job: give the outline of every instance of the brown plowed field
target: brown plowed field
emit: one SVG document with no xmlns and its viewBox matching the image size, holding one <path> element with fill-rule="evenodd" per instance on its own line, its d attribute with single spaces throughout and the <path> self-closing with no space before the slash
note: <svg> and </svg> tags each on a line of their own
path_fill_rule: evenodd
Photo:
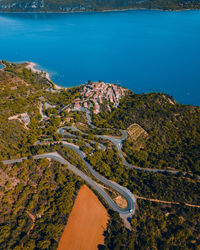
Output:
<svg viewBox="0 0 200 250">
<path fill-rule="evenodd" d="M 108 219 L 108 215 L 106 210 L 93 192 L 85 185 L 83 185 L 80 190 L 76 199 L 71 213 L 69 217 L 68 222 L 64 230 L 63 234 L 59 243 L 58 250 L 89 250 L 98 249 L 98 245 L 104 243 L 104 238 L 103 233 L 106 228 L 106 226 Z"/>
</svg>

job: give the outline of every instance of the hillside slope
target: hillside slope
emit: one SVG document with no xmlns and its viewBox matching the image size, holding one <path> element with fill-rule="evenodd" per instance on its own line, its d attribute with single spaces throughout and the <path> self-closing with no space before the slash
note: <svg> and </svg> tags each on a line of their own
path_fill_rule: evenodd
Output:
<svg viewBox="0 0 200 250">
<path fill-rule="evenodd" d="M 143 8 L 150 9 L 178 10 L 185 9 L 200 9 L 200 0 L 171 0 L 167 1 L 163 0 L 146 0 L 142 1 L 138 0 L 56 0 L 58 1 L 52 0 L 2 0 L 0 3 L 0 11 L 27 12 L 41 12 L 50 11 L 63 12 L 86 11 L 99 11 L 117 9 Z"/>
<path fill-rule="evenodd" d="M 159 167 L 164 169 L 173 167 L 185 171 L 199 172 L 199 158 L 200 136 L 199 118 L 200 112 L 199 107 L 178 104 L 169 96 L 159 93 L 151 93 L 142 95 L 132 94 L 122 99 L 117 109 L 113 109 L 111 113 L 103 112 L 98 116 L 94 116 L 93 122 L 95 122 L 96 126 L 113 126 L 120 128 L 127 129 L 131 124 L 138 123 L 148 134 L 148 138 L 144 146 L 139 151 L 137 145 L 130 140 L 126 141 L 123 146 L 123 150 L 126 154 L 128 161 L 139 166 L 144 167 L 158 168 Z"/>
<path fill-rule="evenodd" d="M 136 94 L 119 86 L 98 82 L 70 88 L 58 88 L 49 80 L 45 76 L 44 72 L 33 73 L 28 67 L 30 63 L 15 64 L 2 61 L 4 69 L 0 71 L 0 221 L 0 249 L 58 249 L 58 244 L 72 208 L 77 192 L 83 184 L 83 180 L 87 181 L 86 175 L 98 181 L 98 189 L 93 187 L 96 195 L 101 186 L 114 202 L 120 197 L 114 183 L 108 187 L 103 180 L 107 179 L 106 184 L 113 180 L 120 188 L 127 188 L 136 201 L 138 206 L 130 218 L 130 230 L 125 229 L 119 211 L 114 211 L 103 195 L 98 197 L 107 210 L 110 218 L 105 232 L 104 249 L 197 249 L 200 244 L 199 220 L 200 216 L 200 177 L 199 153 L 200 143 L 200 107 L 182 105 L 175 102 L 172 97 L 160 93 Z M 51 159 L 46 154 L 50 152 L 55 156 L 58 152 L 65 160 L 60 163 L 59 158 Z M 129 136 L 124 141 L 121 136 L 120 128 L 127 130 Z M 94 170 L 106 179 L 96 178 L 97 174 L 92 174 Z M 122 155 L 135 166 L 126 163 L 123 159 Z M 48 157 L 41 159 L 37 159 L 36 155 Z M 118 147 L 122 142 L 122 153 Z M 95 109 L 98 103 L 101 108 Z M 66 161 L 72 164 L 70 168 Z M 171 168 L 179 170 L 174 172 Z M 161 172 L 159 168 L 166 170 Z"/>
</svg>

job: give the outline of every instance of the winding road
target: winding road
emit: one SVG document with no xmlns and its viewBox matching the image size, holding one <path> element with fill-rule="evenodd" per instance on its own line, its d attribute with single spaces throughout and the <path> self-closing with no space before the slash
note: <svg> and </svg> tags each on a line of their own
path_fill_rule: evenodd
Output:
<svg viewBox="0 0 200 250">
<path fill-rule="evenodd" d="M 33 156 L 33 159 L 37 160 L 38 159 L 42 159 L 44 158 L 57 160 L 58 161 L 62 164 L 67 165 L 70 170 L 75 174 L 79 176 L 94 188 L 105 200 L 110 206 L 113 210 L 117 211 L 121 215 L 126 215 L 127 218 L 133 215 L 135 208 L 135 198 L 134 196 L 128 189 L 121 186 L 114 182 L 110 181 L 97 173 L 98 172 L 94 171 L 90 164 L 85 161 L 83 153 L 76 146 L 72 146 L 72 145 L 65 142 L 68 147 L 69 147 L 75 150 L 81 157 L 83 159 L 86 166 L 95 178 L 96 178 L 100 181 L 118 192 L 124 197 L 126 198 L 128 205 L 126 209 L 123 209 L 117 206 L 117 205 L 103 189 L 96 182 L 81 171 L 73 165 L 71 164 L 60 155 L 56 152 L 46 153 L 38 155 Z M 28 157 L 22 157 L 24 158 L 1 161 L 4 163 L 2 164 L 11 164 L 24 161 Z"/>
<path fill-rule="evenodd" d="M 112 181 L 107 179 L 96 172 L 93 168 L 86 160 L 85 154 L 79 149 L 79 146 L 67 142 L 62 140 L 61 143 L 65 146 L 75 150 L 82 159 L 85 165 L 92 175 L 99 181 L 112 189 L 116 191 L 124 197 L 127 201 L 127 208 L 125 209 L 120 208 L 98 183 L 66 160 L 59 154 L 56 152 L 46 153 L 33 156 L 34 159 L 40 159 L 44 158 L 57 160 L 62 164 L 67 165 L 70 170 L 75 174 L 79 176 L 96 190 L 100 194 L 113 210 L 117 211 L 123 219 L 127 219 L 133 215 L 135 211 L 135 206 L 136 200 L 134 195 L 126 188 Z M 118 151 L 118 155 L 122 158 L 122 163 L 129 168 L 138 170 L 142 171 L 155 172 L 166 172 L 166 170 L 160 169 L 146 169 L 135 166 L 128 163 L 123 156 L 121 151 L 124 140 L 127 138 L 127 132 L 121 129 L 122 137 L 116 137 L 105 135 L 95 135 L 95 137 L 105 139 L 111 141 L 116 147 Z M 65 132 L 66 129 L 70 129 L 73 131 L 79 131 L 83 135 L 88 135 L 78 129 L 70 126 L 64 127 L 58 129 L 58 133 L 64 136 L 66 135 L 75 138 L 78 136 Z M 86 112 L 86 116 L 89 124 L 92 128 L 96 128 L 96 129 L 101 130 L 101 128 L 97 128 L 92 124 L 90 113 L 90 110 L 81 107 L 79 111 Z M 5 164 L 12 164 L 17 162 L 21 162 L 28 158 L 26 157 L 23 158 L 3 161 L 1 161 Z M 44 119 L 43 112 L 43 107 L 41 102 L 40 112 L 42 116 L 42 120 Z M 167 170 L 167 171 L 175 174 L 180 171 Z M 102 144 L 100 144 L 101 149 L 105 151 L 105 146 Z M 35 145 L 41 144 L 41 142 L 36 142 Z M 59 143 L 57 142 L 51 141 L 51 143 Z M 96 143 L 95 141 L 91 143 Z"/>
<path fill-rule="evenodd" d="M 180 172 L 177 170 L 167 170 L 161 169 L 143 168 L 139 167 L 131 164 L 126 161 L 121 151 L 123 143 L 126 139 L 128 135 L 126 131 L 124 130 L 120 130 L 122 134 L 122 136 L 121 137 L 117 137 L 105 135 L 95 135 L 95 137 L 105 139 L 111 141 L 116 147 L 118 151 L 118 154 L 122 160 L 123 165 L 127 166 L 128 168 L 138 170 L 138 171 L 162 173 L 168 172 L 174 174 L 176 174 Z M 66 126 L 58 129 L 58 133 L 65 136 L 76 137 L 75 135 L 71 134 L 65 132 L 66 129 L 71 129 L 72 131 L 76 131 L 81 133 L 83 135 L 87 135 L 87 134 L 74 127 L 70 126 Z M 105 146 L 102 144 L 100 144 L 101 149 L 105 150 Z M 91 118 L 89 118 L 88 122 L 90 125 Z M 86 117 L 90 117 L 89 113 L 86 113 L 89 115 Z M 96 129 L 100 130 L 102 129 L 98 128 Z M 96 128 L 94 125 L 93 126 L 93 128 Z M 185 174 L 187 173 L 182 173 Z"/>
<path fill-rule="evenodd" d="M 33 156 L 33 159 L 40 159 L 44 158 L 57 160 L 62 164 L 67 165 L 70 170 L 75 174 L 79 176 L 94 188 L 104 199 L 113 210 L 119 212 L 120 216 L 124 219 L 126 219 L 130 217 L 134 214 L 135 210 L 135 204 L 136 200 L 135 197 L 127 188 L 123 187 L 116 183 L 107 179 L 96 172 L 90 164 L 86 160 L 85 154 L 80 150 L 78 146 L 71 143 L 65 141 L 61 141 L 62 144 L 76 151 L 83 161 L 85 165 L 92 175 L 99 181 L 112 189 L 116 191 L 124 197 L 127 201 L 127 208 L 123 209 L 118 206 L 113 200 L 96 181 L 95 181 L 73 165 L 66 160 L 59 154 L 56 152 L 46 153 Z M 73 131 L 79 131 L 83 134 L 81 131 L 76 128 L 72 127 L 63 127 L 58 129 L 58 133 L 63 135 L 67 135 L 73 137 L 77 137 L 72 134 L 66 134 L 65 129 L 69 128 Z M 17 162 L 21 162 L 28 157 L 24 157 L 23 158 L 1 161 L 5 164 L 12 164 Z M 92 122 L 91 121 L 90 115 L 88 111 L 88 122 Z M 106 146 L 100 144 L 100 146 L 104 151 Z M 107 136 L 103 136 L 98 136 L 107 139 L 111 137 Z M 42 143 L 39 141 L 34 144 L 37 145 Z M 51 141 L 51 143 L 56 143 L 58 142 Z M 42 117 L 43 117 L 43 113 L 41 108 Z M 118 142 L 122 143 L 122 139 Z M 118 141 L 118 139 L 114 139 Z M 94 143 L 96 142 L 91 142 Z M 120 147 L 121 149 L 121 144 Z"/>
</svg>

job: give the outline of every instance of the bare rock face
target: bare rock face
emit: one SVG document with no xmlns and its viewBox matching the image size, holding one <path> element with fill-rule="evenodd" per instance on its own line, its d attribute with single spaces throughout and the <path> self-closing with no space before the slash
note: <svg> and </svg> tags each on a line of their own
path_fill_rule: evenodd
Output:
<svg viewBox="0 0 200 250">
<path fill-rule="evenodd" d="M 33 11 L 44 8 L 44 0 L 38 0 L 30 1 L 32 0 L 26 1 L 16 1 L 8 0 L 4 0 L 0 1 L 0 10 L 11 10 L 16 11 L 14 10 L 21 11 Z"/>
<path fill-rule="evenodd" d="M 43 12 L 47 11 L 70 12 L 79 11 L 92 10 L 92 5 L 86 3 L 90 1 L 83 2 L 79 1 L 74 1 L 65 0 L 61 2 L 56 1 L 52 0 L 0 0 L 0 10 L 3 11 L 26 12 L 30 11 L 31 12 L 35 12 L 39 11 Z"/>
</svg>

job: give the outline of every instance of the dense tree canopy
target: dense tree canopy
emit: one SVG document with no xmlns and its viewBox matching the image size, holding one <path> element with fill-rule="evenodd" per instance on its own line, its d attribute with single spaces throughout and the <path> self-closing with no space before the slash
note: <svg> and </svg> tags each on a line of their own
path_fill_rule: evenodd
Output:
<svg viewBox="0 0 200 250">
<path fill-rule="evenodd" d="M 118 213 L 111 211 L 108 205 L 99 195 L 99 198 L 109 212 L 110 218 L 105 234 L 105 249 L 198 249 L 200 243 L 199 226 L 199 208 L 188 206 L 188 204 L 199 205 L 200 200 L 199 195 L 200 184 L 199 180 L 200 116 L 200 107 L 181 105 L 175 102 L 172 97 L 158 93 L 154 93 L 138 95 L 130 92 L 122 99 L 117 109 L 113 105 L 110 113 L 105 107 L 99 115 L 92 115 L 93 122 L 97 127 L 91 127 L 86 116 L 85 112 L 62 109 L 77 99 L 81 100 L 82 86 L 55 91 L 54 84 L 46 78 L 43 73 L 34 73 L 26 68 L 26 64 L 20 64 L 8 63 L 4 61 L 5 70 L 0 72 L 0 160 L 5 159 L 27 157 L 23 162 L 14 164 L 5 165 L 0 161 L 0 249 L 57 249 L 58 243 L 72 207 L 76 194 L 83 182 L 69 171 L 67 167 L 55 161 L 50 161 L 46 159 L 34 160 L 33 155 L 56 151 L 64 158 L 84 173 L 93 178 L 86 167 L 82 158 L 72 149 L 63 145 L 67 142 L 75 144 L 83 153 L 85 158 L 95 170 L 105 177 L 116 182 L 130 190 L 137 198 L 136 212 L 130 220 L 132 226 L 130 230 L 126 230 Z M 121 136 L 120 128 L 129 131 L 129 136 L 123 143 L 122 154 L 130 163 L 140 166 L 140 170 L 131 169 L 125 166 L 117 148 L 112 142 L 104 137 L 99 138 L 95 135 L 106 134 L 112 136 Z M 141 169 L 148 168 L 177 169 L 181 170 L 177 174 L 166 172 L 146 172 Z M 66 135 L 60 135 L 57 130 L 64 126 Z M 157 203 L 148 201 L 148 199 L 161 200 L 169 203 Z M 105 189 L 113 199 L 114 191 Z M 22 119 L 23 113 L 28 121 L 27 125 Z"/>
<path fill-rule="evenodd" d="M 179 169 L 185 171 L 191 171 L 194 173 L 199 173 L 200 169 L 199 151 L 200 145 L 200 107 L 182 105 L 177 103 L 169 96 L 158 93 L 152 93 L 143 95 L 131 94 L 123 98 L 118 108 L 113 110 L 110 114 L 107 112 L 101 113 L 98 120 L 94 119 L 97 125 L 100 125 L 101 120 L 105 121 L 106 126 L 113 126 L 124 129 L 128 128 L 131 124 L 136 123 L 146 130 L 149 135 L 145 147 L 139 150 L 129 138 L 124 144 L 123 149 L 126 154 L 128 161 L 134 164 L 142 167 L 159 168 L 165 169 L 170 168 Z"/>
</svg>

